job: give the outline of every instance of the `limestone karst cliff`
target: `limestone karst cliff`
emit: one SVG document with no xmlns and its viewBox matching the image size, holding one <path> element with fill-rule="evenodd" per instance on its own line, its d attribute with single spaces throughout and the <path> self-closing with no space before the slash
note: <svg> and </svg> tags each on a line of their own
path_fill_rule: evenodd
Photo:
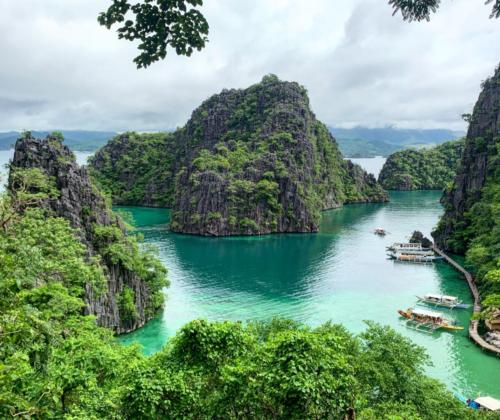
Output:
<svg viewBox="0 0 500 420">
<path fill-rule="evenodd" d="M 373 177 L 351 162 L 344 160 L 333 137 L 311 111 L 306 90 L 296 82 L 285 82 L 271 75 L 249 88 L 225 90 L 211 97 L 195 110 L 186 125 L 174 133 L 160 136 L 153 142 L 150 137 L 142 136 L 145 145 L 141 149 L 140 136 L 128 134 L 118 137 L 97 153 L 91 164 L 94 176 L 117 202 L 151 205 L 165 204 L 172 208 L 171 229 L 177 232 L 204 235 L 248 235 L 279 232 L 317 232 L 321 210 L 338 207 L 345 203 L 380 202 L 387 201 L 387 195 Z M 137 169 L 135 157 L 145 163 Z M 148 162 L 141 156 L 151 156 Z"/>
<path fill-rule="evenodd" d="M 163 299 L 161 288 L 166 283 L 164 270 L 158 262 L 148 254 L 141 251 L 136 243 L 125 236 L 125 230 L 121 221 L 113 212 L 100 192 L 92 183 L 86 168 L 78 165 L 72 152 L 56 137 L 50 136 L 45 139 L 36 139 L 28 135 L 17 141 L 11 167 L 11 172 L 22 169 L 37 168 L 54 181 L 57 192 L 57 197 L 45 199 L 41 206 L 52 215 L 64 218 L 69 221 L 88 250 L 88 259 L 97 258 L 107 279 L 107 286 L 104 291 L 98 292 L 87 284 L 85 292 L 86 313 L 95 315 L 99 325 L 111 328 L 118 333 L 122 333 L 134 330 L 145 324 L 162 305 Z M 15 179 L 11 176 L 9 182 L 9 189 L 15 192 L 16 186 Z"/>
<path fill-rule="evenodd" d="M 442 199 L 445 211 L 438 227 L 434 233 L 435 240 L 442 248 L 462 253 L 467 247 L 471 239 L 465 236 L 465 232 L 470 223 L 467 214 L 475 203 L 480 202 L 483 197 L 483 189 L 489 180 L 492 184 L 499 169 L 498 157 L 500 142 L 500 67 L 497 67 L 495 74 L 483 83 L 483 88 L 475 105 L 468 130 L 463 154 L 452 187 L 446 191 Z"/>
<path fill-rule="evenodd" d="M 466 262 L 474 272 L 485 310 L 483 315 L 488 316 L 488 312 L 500 307 L 500 234 L 500 65 L 494 75 L 482 84 L 482 89 L 471 116 L 463 154 L 452 187 L 446 190 L 442 198 L 445 212 L 433 234 L 436 244 L 445 250 L 466 255 Z"/>
</svg>

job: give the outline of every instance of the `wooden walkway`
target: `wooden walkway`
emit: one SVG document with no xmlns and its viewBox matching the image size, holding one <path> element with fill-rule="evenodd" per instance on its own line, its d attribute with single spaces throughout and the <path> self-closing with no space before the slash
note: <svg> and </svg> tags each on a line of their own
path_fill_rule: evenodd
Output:
<svg viewBox="0 0 500 420">
<path fill-rule="evenodd" d="M 481 312 L 480 296 L 476 285 L 473 276 L 459 264 L 436 246 L 434 244 L 432 247 L 436 253 L 440 255 L 451 265 L 458 271 L 463 274 L 467 281 L 472 295 L 474 299 L 474 314 Z M 478 334 L 478 320 L 471 320 L 469 326 L 469 337 L 479 346 L 484 350 L 490 351 L 500 357 L 500 348 L 499 348 L 488 343 Z"/>
</svg>

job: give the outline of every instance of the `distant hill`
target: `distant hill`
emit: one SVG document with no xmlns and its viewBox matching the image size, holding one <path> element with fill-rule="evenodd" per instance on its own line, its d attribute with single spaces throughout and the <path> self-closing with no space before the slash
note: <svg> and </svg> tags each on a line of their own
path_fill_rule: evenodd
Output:
<svg viewBox="0 0 500 420">
<path fill-rule="evenodd" d="M 381 141 L 370 141 L 360 138 L 354 138 L 356 139 L 338 137 L 334 135 L 341 151 L 344 156 L 350 158 L 360 158 L 380 156 L 386 157 L 391 154 L 404 148 L 404 146 L 389 143 Z"/>
<path fill-rule="evenodd" d="M 454 140 L 463 137 L 465 133 L 461 131 L 456 131 L 445 129 L 403 129 L 391 127 L 377 128 L 369 128 L 360 126 L 349 129 L 341 128 L 329 127 L 331 132 L 337 140 L 344 156 L 349 157 L 360 157 L 387 156 L 397 151 L 412 147 L 425 147 L 437 145 L 450 140 Z"/>
<path fill-rule="evenodd" d="M 32 131 L 32 135 L 35 137 L 41 138 L 46 136 L 53 131 L 61 131 L 63 134 L 65 139 L 64 143 L 71 149 L 75 151 L 94 151 L 106 144 L 108 140 L 115 136 L 118 133 L 107 131 L 96 131 L 74 130 L 51 130 L 49 131 Z M 8 150 L 14 147 L 15 142 L 19 137 L 21 133 L 16 131 L 11 131 L 9 132 L 0 132 L 0 150 Z"/>
</svg>

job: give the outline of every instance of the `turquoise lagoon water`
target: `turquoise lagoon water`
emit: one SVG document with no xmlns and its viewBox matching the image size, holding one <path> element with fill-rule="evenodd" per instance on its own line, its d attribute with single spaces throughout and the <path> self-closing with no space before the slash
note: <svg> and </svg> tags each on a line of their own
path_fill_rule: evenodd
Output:
<svg viewBox="0 0 500 420">
<path fill-rule="evenodd" d="M 415 295 L 431 292 L 457 295 L 466 302 L 472 302 L 466 282 L 449 266 L 442 262 L 431 265 L 417 265 L 387 260 L 385 247 L 393 242 L 404 240 L 415 228 L 429 234 L 442 212 L 438 191 L 392 192 L 390 203 L 351 205 L 323 213 L 320 232 L 316 234 L 283 234 L 252 237 L 209 238 L 175 234 L 168 231 L 169 210 L 129 207 L 123 209 L 130 213 L 138 230 L 143 234 L 147 242 L 157 245 L 161 259 L 168 268 L 171 286 L 167 291 L 166 307 L 163 313 L 140 330 L 119 338 L 124 343 L 139 342 L 147 354 L 158 351 L 179 328 L 189 321 L 198 318 L 213 320 L 263 320 L 278 316 L 289 317 L 314 326 L 329 320 L 342 324 L 355 334 L 365 328 L 364 320 L 373 320 L 389 325 L 426 348 L 434 364 L 428 370 L 429 374 L 445 382 L 450 389 L 468 396 L 488 394 L 500 397 L 500 360 L 485 354 L 468 339 L 466 330 L 454 333 L 442 332 L 427 334 L 408 329 L 400 320 L 396 310 L 415 305 Z M 455 310 L 447 314 L 466 327 L 471 311 Z M 373 235 L 373 228 L 384 226 L 391 233 L 383 238 Z"/>
</svg>

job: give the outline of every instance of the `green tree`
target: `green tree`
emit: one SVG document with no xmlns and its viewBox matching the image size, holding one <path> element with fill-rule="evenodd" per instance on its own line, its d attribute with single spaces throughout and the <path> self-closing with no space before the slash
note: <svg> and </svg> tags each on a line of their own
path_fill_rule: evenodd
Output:
<svg viewBox="0 0 500 420">
<path fill-rule="evenodd" d="M 138 47 L 140 53 L 134 60 L 138 68 L 144 68 L 166 57 L 168 48 L 173 48 L 178 55 L 191 56 L 195 49 L 199 51 L 204 48 L 208 40 L 209 25 L 202 13 L 197 8 L 203 6 L 203 0 L 144 0 L 134 3 L 130 0 L 112 0 L 111 6 L 105 11 L 99 14 L 98 19 L 99 23 L 109 29 L 114 25 L 118 25 L 118 38 L 130 41 L 140 40 Z M 393 7 L 393 15 L 401 13 L 405 21 L 415 21 L 430 20 L 430 16 L 439 9 L 441 0 L 388 0 L 389 5 Z M 500 0 L 485 0 L 485 4 L 493 4 L 490 18 L 500 18 Z"/>
<path fill-rule="evenodd" d="M 207 21 L 197 8 L 203 5 L 203 0 L 145 0 L 133 3 L 128 0 L 112 0 L 112 5 L 98 16 L 98 22 L 109 29 L 114 25 L 118 25 L 118 37 L 129 41 L 140 40 L 138 47 L 140 53 L 134 60 L 138 68 L 147 67 L 154 62 L 165 58 L 169 47 L 173 48 L 178 55 L 190 56 L 194 50 L 201 50 L 206 44 L 209 27 Z"/>
<path fill-rule="evenodd" d="M 420 21 L 425 20 L 429 21 L 432 13 L 436 13 L 440 6 L 442 0 L 389 0 L 389 3 L 394 9 L 393 15 L 400 13 L 402 14 L 404 20 L 409 21 Z M 490 18 L 496 18 L 500 17 L 500 0 L 486 0 L 484 4 L 489 4 L 493 3 L 493 5 Z"/>
</svg>

